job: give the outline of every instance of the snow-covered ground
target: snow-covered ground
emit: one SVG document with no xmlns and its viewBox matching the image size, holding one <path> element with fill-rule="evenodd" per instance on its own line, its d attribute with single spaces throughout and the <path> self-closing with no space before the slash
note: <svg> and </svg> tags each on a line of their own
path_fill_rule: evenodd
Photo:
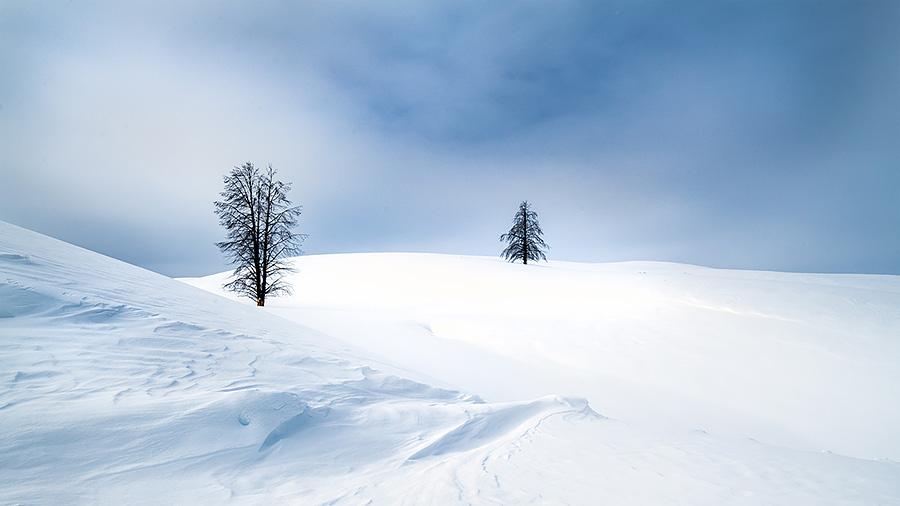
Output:
<svg viewBox="0 0 900 506">
<path fill-rule="evenodd" d="M 493 401 L 518 401 L 551 394 L 587 397 L 592 407 L 613 418 L 668 428 L 693 429 L 815 451 L 825 450 L 861 458 L 889 458 L 900 461 L 900 307 L 900 278 L 892 276 L 798 274 L 719 270 L 676 264 L 641 262 L 596 265 L 554 262 L 523 266 L 492 258 L 410 254 L 358 254 L 302 257 L 296 259 L 297 273 L 290 278 L 296 290 L 292 297 L 270 299 L 268 310 L 379 354 L 396 363 Z M 187 282 L 232 297 L 221 290 L 228 273 Z"/>
<path fill-rule="evenodd" d="M 0 222 L 0 504 L 900 504 L 900 343 L 900 279 L 895 276 L 846 276 L 727 271 L 661 263 L 512 265 L 498 259 L 410 254 L 336 255 L 298 258 L 294 296 L 269 300 L 267 309 L 213 293 Z M 217 293 L 225 275 L 185 281 Z"/>
</svg>

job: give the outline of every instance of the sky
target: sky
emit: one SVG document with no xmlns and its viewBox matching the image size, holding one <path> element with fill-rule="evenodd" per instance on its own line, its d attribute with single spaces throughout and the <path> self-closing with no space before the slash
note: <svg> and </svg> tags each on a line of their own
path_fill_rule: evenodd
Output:
<svg viewBox="0 0 900 506">
<path fill-rule="evenodd" d="M 0 219 L 173 277 L 202 276 L 230 268 L 214 244 L 225 237 L 212 208 L 223 188 L 222 177 L 242 162 L 273 166 L 292 187 L 288 197 L 304 208 L 298 232 L 310 234 L 302 247 L 307 254 L 399 251 L 498 256 L 520 200 L 532 202 L 549 245 L 548 259 L 587 262 L 658 260 L 725 268 L 788 271 L 900 274 L 900 3 L 893 0 L 567 1 L 133 1 L 40 2 L 0 0 Z"/>
</svg>

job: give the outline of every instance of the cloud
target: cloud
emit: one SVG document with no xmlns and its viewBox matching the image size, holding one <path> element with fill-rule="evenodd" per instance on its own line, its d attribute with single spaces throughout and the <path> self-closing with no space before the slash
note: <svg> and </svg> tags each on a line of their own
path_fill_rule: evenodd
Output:
<svg viewBox="0 0 900 506">
<path fill-rule="evenodd" d="M 225 270 L 212 244 L 220 234 L 210 205 L 221 189 L 221 175 L 243 161 L 274 165 L 285 180 L 294 181 L 293 199 L 305 206 L 301 224 L 309 235 L 306 252 L 412 250 L 493 255 L 519 200 L 533 200 L 556 258 L 587 261 L 663 259 L 732 267 L 900 272 L 897 195 L 900 154 L 898 5 L 890 2 L 827 3 L 689 2 L 439 2 L 215 3 L 2 4 L 0 146 L 6 155 L 0 188 L 0 217 L 177 276 Z"/>
</svg>

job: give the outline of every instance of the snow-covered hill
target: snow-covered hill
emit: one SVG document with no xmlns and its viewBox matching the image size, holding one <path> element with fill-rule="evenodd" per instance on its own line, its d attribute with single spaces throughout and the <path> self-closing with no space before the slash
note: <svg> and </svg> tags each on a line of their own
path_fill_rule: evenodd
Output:
<svg viewBox="0 0 900 506">
<path fill-rule="evenodd" d="M 643 262 L 597 265 L 554 262 L 523 266 L 492 258 L 410 254 L 361 254 L 297 257 L 291 297 L 269 300 L 270 311 L 386 356 L 390 360 L 495 401 L 523 400 L 543 395 L 562 394 L 587 397 L 593 407 L 614 418 L 669 428 L 693 429 L 815 451 L 825 450 L 863 458 L 889 458 L 900 461 L 900 394 L 900 279 L 896 276 L 826 275 L 718 270 L 678 264 Z M 186 281 L 219 293 L 228 274 Z"/>
<path fill-rule="evenodd" d="M 299 258 L 294 295 L 261 310 L 7 224 L 0 225 L 0 504 L 895 504 L 900 502 L 900 463 L 838 455 L 896 448 L 896 436 L 882 429 L 896 419 L 896 343 L 898 282 L 896 277 L 797 276 L 719 271 L 663 264 L 513 266 L 489 259 L 417 255 L 366 255 Z M 805 428 L 805 408 L 827 417 L 841 410 L 838 424 L 860 436 L 841 438 L 819 425 Z M 801 430 L 803 443 L 836 452 L 809 451 L 798 445 L 778 446 L 749 439 L 754 431 L 793 441 L 790 430 Z M 216 278 L 192 281 L 216 290 Z M 804 399 L 812 391 L 827 398 Z"/>
</svg>

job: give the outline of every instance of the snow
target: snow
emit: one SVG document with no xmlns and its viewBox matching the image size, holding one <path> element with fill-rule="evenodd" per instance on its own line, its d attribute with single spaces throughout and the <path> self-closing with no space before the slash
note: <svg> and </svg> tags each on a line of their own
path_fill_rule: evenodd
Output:
<svg viewBox="0 0 900 506">
<path fill-rule="evenodd" d="M 494 401 L 526 400 L 546 395 L 584 396 L 607 416 L 633 422 L 741 437 L 812 451 L 825 450 L 861 458 L 900 458 L 900 356 L 900 279 L 896 276 L 798 274 L 707 269 L 694 266 L 649 262 L 592 265 L 568 263 L 510 264 L 499 259 L 413 254 L 356 254 L 296 258 L 295 295 L 268 301 L 270 311 L 387 357 L 390 361 Z M 220 294 L 228 273 L 187 281 Z"/>
<path fill-rule="evenodd" d="M 226 274 L 181 282 L 0 222 L 0 504 L 900 504 L 898 384 L 900 281 L 896 276 L 843 276 L 724 271 L 661 263 L 511 265 L 497 259 L 415 254 L 332 255 L 297 258 L 294 296 L 269 300 L 266 309 L 218 292 Z"/>
</svg>

